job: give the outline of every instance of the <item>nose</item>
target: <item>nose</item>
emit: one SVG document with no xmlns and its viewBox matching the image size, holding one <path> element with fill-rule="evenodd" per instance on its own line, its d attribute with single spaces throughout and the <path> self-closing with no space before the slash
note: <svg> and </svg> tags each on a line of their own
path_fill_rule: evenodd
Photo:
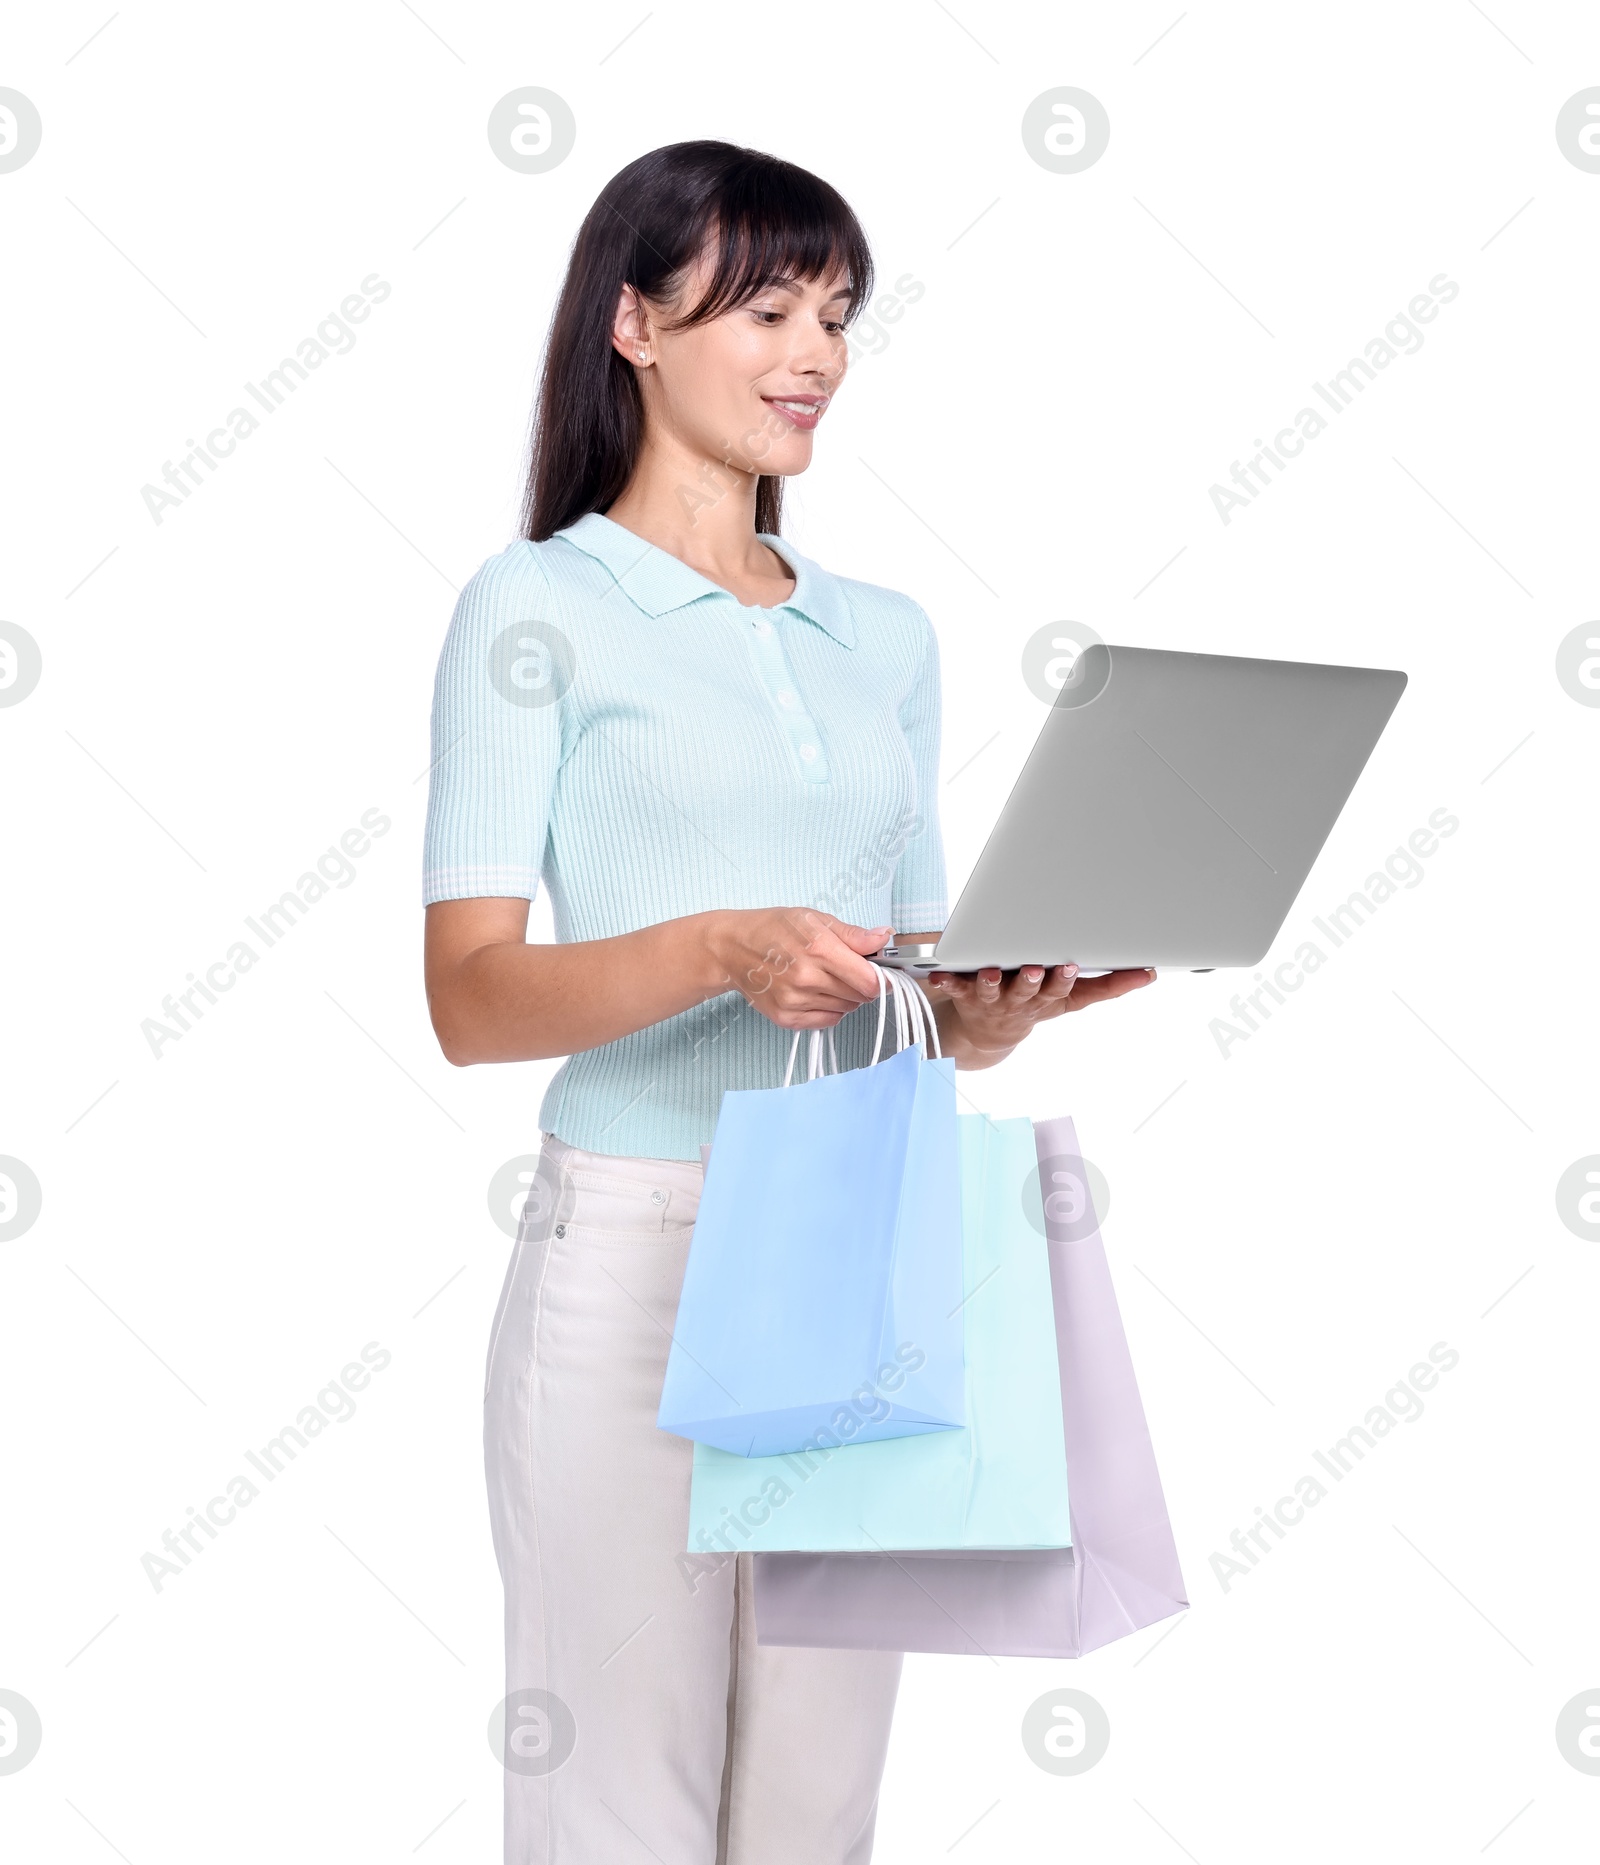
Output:
<svg viewBox="0 0 1600 1865">
<path fill-rule="evenodd" d="M 808 317 L 798 321 L 794 327 L 798 333 L 790 364 L 795 374 L 821 378 L 817 383 L 807 384 L 824 390 L 843 373 L 846 360 L 838 340 L 825 330 L 818 318 Z"/>
</svg>

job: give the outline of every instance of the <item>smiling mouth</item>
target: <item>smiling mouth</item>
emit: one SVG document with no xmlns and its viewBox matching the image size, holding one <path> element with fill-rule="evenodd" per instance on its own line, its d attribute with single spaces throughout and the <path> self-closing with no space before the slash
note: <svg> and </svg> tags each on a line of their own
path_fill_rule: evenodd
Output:
<svg viewBox="0 0 1600 1865">
<path fill-rule="evenodd" d="M 828 404 L 828 397 L 780 397 L 762 396 L 763 400 L 797 425 L 813 427 Z"/>
</svg>

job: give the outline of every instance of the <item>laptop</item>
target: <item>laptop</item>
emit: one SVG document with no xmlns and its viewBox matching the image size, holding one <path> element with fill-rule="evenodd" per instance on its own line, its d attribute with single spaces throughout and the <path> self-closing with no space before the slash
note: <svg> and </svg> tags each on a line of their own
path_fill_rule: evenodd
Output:
<svg viewBox="0 0 1600 1865">
<path fill-rule="evenodd" d="M 1149 966 L 1199 970 L 1255 966 L 1266 955 L 1405 688 L 1407 675 L 1389 670 L 1092 644 L 1079 653 L 944 929 L 897 932 L 877 960 L 913 973 L 1075 962 L 1086 972 Z"/>
</svg>

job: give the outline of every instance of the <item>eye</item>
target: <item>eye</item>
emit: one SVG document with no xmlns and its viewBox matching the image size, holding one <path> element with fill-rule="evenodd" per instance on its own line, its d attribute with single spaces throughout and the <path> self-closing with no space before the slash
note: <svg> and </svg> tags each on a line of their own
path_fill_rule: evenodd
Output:
<svg viewBox="0 0 1600 1865">
<path fill-rule="evenodd" d="M 756 309 L 753 314 L 759 319 L 768 319 L 781 320 L 783 314 L 779 311 L 764 309 Z"/>
</svg>

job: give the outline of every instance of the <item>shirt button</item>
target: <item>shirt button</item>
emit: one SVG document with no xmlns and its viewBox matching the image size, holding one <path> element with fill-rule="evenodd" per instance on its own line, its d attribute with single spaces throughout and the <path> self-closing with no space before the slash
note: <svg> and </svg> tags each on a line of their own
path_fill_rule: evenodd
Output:
<svg viewBox="0 0 1600 1865">
<path fill-rule="evenodd" d="M 773 632 L 771 623 L 764 618 L 757 617 L 753 622 L 753 628 L 758 634 L 767 635 Z"/>
<path fill-rule="evenodd" d="M 818 755 L 818 748 L 815 744 L 807 743 L 799 747 L 801 758 L 808 762 L 814 761 Z"/>
<path fill-rule="evenodd" d="M 779 703 L 786 708 L 794 708 L 798 703 L 798 696 L 792 690 L 784 689 L 779 692 L 777 696 Z"/>
</svg>

